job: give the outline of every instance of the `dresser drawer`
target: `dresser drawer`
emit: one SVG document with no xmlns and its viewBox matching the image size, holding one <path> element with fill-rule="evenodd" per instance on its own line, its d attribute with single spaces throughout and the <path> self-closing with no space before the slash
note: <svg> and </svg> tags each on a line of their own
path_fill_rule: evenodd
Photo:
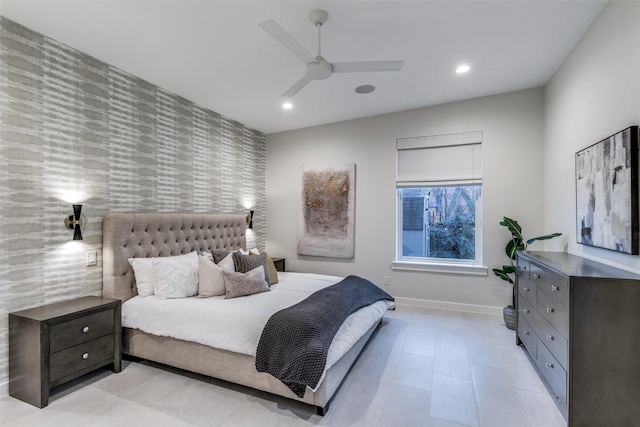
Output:
<svg viewBox="0 0 640 427">
<path fill-rule="evenodd" d="M 518 280 L 518 292 L 534 306 L 537 306 L 537 288 L 531 282 L 524 280 Z"/>
<path fill-rule="evenodd" d="M 523 319 L 533 328 L 534 332 L 537 332 L 537 327 L 539 314 L 537 312 L 536 308 L 530 302 L 523 298 L 519 298 L 518 303 L 518 321 Z"/>
<path fill-rule="evenodd" d="M 528 281 L 529 279 L 529 275 L 530 263 L 519 258 L 517 261 L 516 272 L 518 282 L 523 281 Z"/>
<path fill-rule="evenodd" d="M 535 360 L 536 357 L 536 343 L 537 339 L 536 334 L 531 326 L 521 317 L 518 322 L 518 335 L 521 340 L 529 353 Z"/>
<path fill-rule="evenodd" d="M 569 306 L 569 283 L 567 279 L 562 277 L 557 276 L 553 274 L 549 273 L 546 280 L 546 285 L 545 292 L 553 298 L 559 302 L 559 303 L 568 308 Z"/>
<path fill-rule="evenodd" d="M 539 367 L 552 389 L 556 395 L 556 399 L 563 404 L 566 404 L 567 400 L 567 373 L 540 340 L 537 341 L 537 362 Z"/>
<path fill-rule="evenodd" d="M 560 334 L 566 338 L 569 336 L 569 313 L 567 309 L 539 288 L 538 291 L 538 310 L 542 317 L 551 323 L 560 333 Z"/>
<path fill-rule="evenodd" d="M 88 342 L 51 354 L 50 359 L 50 382 L 52 383 L 60 379 L 98 363 L 112 359 L 114 355 L 114 347 L 115 339 L 113 333 Z"/>
<path fill-rule="evenodd" d="M 114 332 L 114 310 L 106 310 L 64 322 L 52 325 L 50 329 L 50 352 L 53 353 Z"/>
<path fill-rule="evenodd" d="M 544 319 L 541 319 L 538 325 L 538 329 L 537 331 L 538 337 L 552 354 L 565 369 L 568 369 L 568 342 L 551 324 Z"/>
<path fill-rule="evenodd" d="M 540 288 L 545 288 L 547 272 L 534 264 L 530 264 L 530 268 L 529 279 L 534 285 Z"/>
</svg>

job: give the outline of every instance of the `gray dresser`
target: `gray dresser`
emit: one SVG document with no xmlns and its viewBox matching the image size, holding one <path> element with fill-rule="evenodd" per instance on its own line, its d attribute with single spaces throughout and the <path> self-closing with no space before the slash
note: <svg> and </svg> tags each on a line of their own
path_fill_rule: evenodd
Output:
<svg viewBox="0 0 640 427">
<path fill-rule="evenodd" d="M 522 344 L 541 373 L 569 425 L 573 427 L 602 426 L 640 426 L 640 276 L 577 256 L 556 252 L 519 252 L 517 258 L 517 344 Z"/>
</svg>

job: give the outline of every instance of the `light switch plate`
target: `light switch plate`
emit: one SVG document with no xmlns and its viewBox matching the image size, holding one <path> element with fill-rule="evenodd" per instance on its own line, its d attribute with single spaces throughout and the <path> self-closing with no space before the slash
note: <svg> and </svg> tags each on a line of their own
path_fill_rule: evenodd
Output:
<svg viewBox="0 0 640 427">
<path fill-rule="evenodd" d="M 95 251 L 87 251 L 86 254 L 86 266 L 93 266 L 97 265 L 97 251 L 93 250 Z"/>
</svg>

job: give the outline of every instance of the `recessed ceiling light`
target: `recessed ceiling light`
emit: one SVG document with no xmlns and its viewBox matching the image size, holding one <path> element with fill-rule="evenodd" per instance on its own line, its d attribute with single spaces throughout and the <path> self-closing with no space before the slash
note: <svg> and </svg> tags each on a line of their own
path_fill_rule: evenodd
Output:
<svg viewBox="0 0 640 427">
<path fill-rule="evenodd" d="M 373 92 L 375 89 L 376 88 L 372 85 L 361 85 L 355 89 L 355 92 L 359 94 L 367 94 Z"/>
<path fill-rule="evenodd" d="M 293 104 L 292 104 L 289 102 L 285 102 L 282 106 L 283 109 L 289 109 L 293 108 Z"/>
<path fill-rule="evenodd" d="M 468 72 L 470 69 L 471 68 L 467 65 L 461 65 L 456 69 L 456 73 L 458 73 L 459 74 Z"/>
</svg>

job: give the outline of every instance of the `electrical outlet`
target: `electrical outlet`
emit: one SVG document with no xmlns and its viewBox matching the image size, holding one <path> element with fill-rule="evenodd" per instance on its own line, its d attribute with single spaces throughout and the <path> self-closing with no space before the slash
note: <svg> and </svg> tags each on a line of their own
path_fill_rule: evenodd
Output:
<svg viewBox="0 0 640 427">
<path fill-rule="evenodd" d="M 390 277 L 388 276 L 384 276 L 384 281 L 385 279 L 384 285 L 387 286 L 391 286 L 389 281 L 390 279 Z"/>
<path fill-rule="evenodd" d="M 93 250 L 95 251 L 87 251 L 86 254 L 86 266 L 93 266 L 97 265 L 97 251 Z"/>
</svg>

